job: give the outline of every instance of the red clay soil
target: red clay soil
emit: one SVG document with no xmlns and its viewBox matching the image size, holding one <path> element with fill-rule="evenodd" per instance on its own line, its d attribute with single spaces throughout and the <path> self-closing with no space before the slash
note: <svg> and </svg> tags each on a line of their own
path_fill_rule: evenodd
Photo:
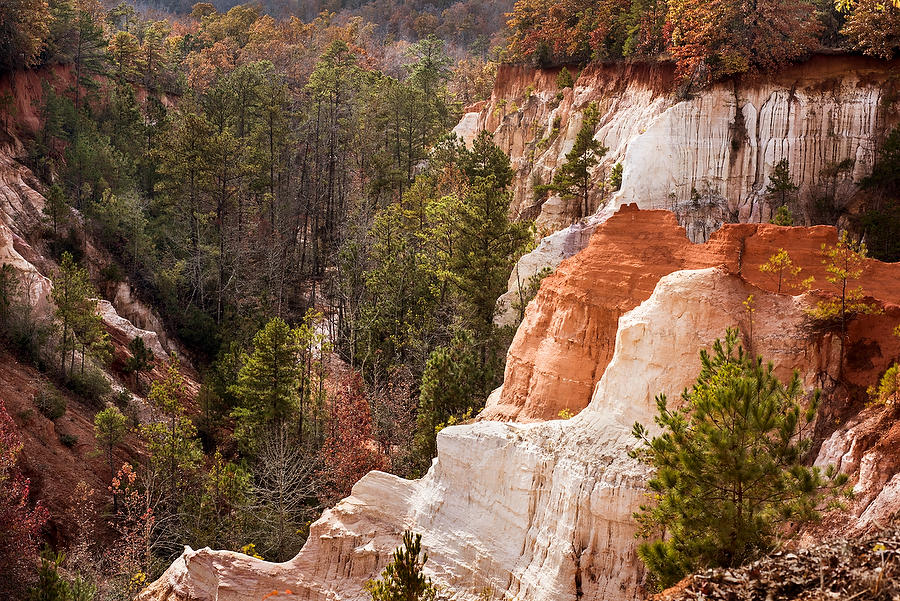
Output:
<svg viewBox="0 0 900 601">
<path fill-rule="evenodd" d="M 51 540 L 66 541 L 71 535 L 73 494 L 79 482 L 85 482 L 103 502 L 112 499 L 107 491 L 109 474 L 105 453 L 99 452 L 94 438 L 93 418 L 97 410 L 66 394 L 67 410 L 63 416 L 54 421 L 49 420 L 36 409 L 34 397 L 47 382 L 46 377 L 32 367 L 20 362 L 7 352 L 0 351 L 0 397 L 16 425 L 23 447 L 19 462 L 24 474 L 31 479 L 31 498 L 41 500 L 51 513 L 50 530 Z M 139 441 L 130 433 L 114 454 L 117 466 L 127 461 L 135 461 L 139 455 Z M 64 435 L 78 437 L 72 448 L 67 447 L 59 439 Z"/>
<path fill-rule="evenodd" d="M 726 224 L 704 244 L 691 244 L 672 213 L 660 210 L 640 210 L 628 204 L 597 229 L 587 248 L 562 263 L 555 273 L 545 278 L 509 350 L 503 391 L 498 403 L 485 409 L 479 419 L 534 421 L 554 419 L 563 408 L 576 412 L 584 408 L 612 356 L 619 317 L 648 298 L 661 278 L 674 271 L 723 265 L 757 286 L 775 292 L 777 280 L 758 269 L 781 247 L 788 251 L 795 265 L 803 267 L 800 277 L 815 276 L 813 288 L 834 289 L 826 280 L 821 251 L 822 244 L 833 244 L 838 236 L 833 226 L 783 227 L 767 224 Z M 849 328 L 854 347 L 848 349 L 849 382 L 859 386 L 870 385 L 890 360 L 900 355 L 900 341 L 889 332 L 900 319 L 896 307 L 888 307 L 888 314 L 860 319 Z M 900 265 L 869 260 L 860 283 L 868 295 L 890 305 L 900 301 Z"/>
</svg>

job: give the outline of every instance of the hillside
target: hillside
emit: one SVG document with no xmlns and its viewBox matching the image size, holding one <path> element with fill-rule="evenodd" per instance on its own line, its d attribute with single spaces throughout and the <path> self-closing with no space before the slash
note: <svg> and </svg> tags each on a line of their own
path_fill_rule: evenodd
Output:
<svg viewBox="0 0 900 601">
<path fill-rule="evenodd" d="M 900 505 L 900 262 L 900 3 L 851 0 L 842 4 L 673 0 L 469 2 L 183 3 L 166 0 L 112 4 L 91 0 L 27 0 L 0 7 L 0 597 L 25 601 L 489 600 L 638 601 L 680 582 L 669 594 L 756 595 L 724 587 L 858 548 L 854 540 L 890 540 Z M 860 596 L 869 560 L 827 585 Z"/>
<path fill-rule="evenodd" d="M 739 254 L 742 247 L 781 245 L 806 269 L 821 270 L 814 249 L 835 234 L 833 229 L 743 225 L 728 226 L 703 246 L 690 243 L 669 212 L 640 210 L 631 206 L 624 207 L 598 228 L 588 249 L 563 262 L 556 274 L 545 280 L 510 350 L 511 358 L 523 346 L 544 351 L 534 355 L 532 371 L 510 359 L 502 395 L 518 380 L 530 381 L 528 415 L 533 424 L 487 421 L 444 429 L 438 437 L 438 459 L 424 479 L 408 481 L 375 471 L 355 485 L 351 494 L 312 526 L 310 542 L 287 564 L 269 564 L 223 552 L 188 550 L 140 599 L 188 601 L 226 592 L 234 600 L 255 599 L 266 592 L 289 590 L 308 599 L 365 599 L 362 584 L 380 571 L 405 528 L 422 531 L 430 559 L 430 575 L 461 598 L 476 599 L 482 594 L 540 599 L 636 599 L 644 596 L 631 515 L 643 497 L 646 471 L 625 453 L 636 444 L 629 431 L 636 420 L 647 424 L 653 416 L 653 395 L 662 390 L 675 394 L 694 380 L 697 353 L 732 325 L 742 328 L 745 343 L 775 364 L 782 377 L 797 368 L 806 386 L 826 384 L 826 400 L 816 429 L 822 448 L 816 461 L 826 465 L 841 456 L 841 468 L 853 476 L 857 499 L 849 511 L 831 522 L 834 534 L 875 528 L 897 509 L 895 483 L 900 466 L 892 459 L 897 429 L 890 409 L 868 409 L 860 390 L 900 353 L 900 341 L 884 326 L 900 319 L 897 266 L 872 262 L 862 282 L 869 294 L 883 302 L 884 314 L 855 320 L 847 355 L 849 368 L 838 378 L 835 337 L 810 334 L 803 310 L 811 304 L 810 295 L 773 294 L 772 283 L 759 276 L 762 254 Z M 620 275 L 625 264 L 648 283 L 652 292 L 632 309 L 623 306 L 616 329 L 602 328 L 583 320 L 603 316 L 611 299 L 603 286 L 605 270 Z M 568 398 L 577 411 L 576 395 L 564 387 L 575 365 L 585 365 L 600 375 L 584 410 L 569 420 L 553 419 Z M 645 270 L 667 254 L 645 246 L 662 232 L 681 242 L 679 254 L 692 261 L 655 276 Z M 634 232 L 637 225 L 653 235 L 634 237 L 634 244 L 648 252 L 620 264 L 604 264 L 603 254 L 622 255 L 609 241 Z M 753 336 L 750 340 L 744 300 L 752 293 L 756 302 Z M 508 417 L 490 403 L 482 417 Z M 615 348 L 607 363 L 594 349 Z M 539 327 L 550 317 L 556 322 L 549 328 Z M 634 285 L 617 278 L 626 291 Z"/>
</svg>

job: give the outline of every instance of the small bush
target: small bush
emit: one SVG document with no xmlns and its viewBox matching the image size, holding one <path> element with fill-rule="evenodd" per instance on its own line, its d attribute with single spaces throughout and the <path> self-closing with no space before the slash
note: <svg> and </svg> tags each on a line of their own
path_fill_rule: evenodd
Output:
<svg viewBox="0 0 900 601">
<path fill-rule="evenodd" d="M 560 71 L 557 76 L 557 85 L 560 90 L 571 87 L 573 86 L 574 82 L 572 75 L 569 70 L 564 66 Z"/>
<path fill-rule="evenodd" d="M 130 405 L 132 398 L 131 394 L 128 390 L 123 388 L 123 389 L 116 391 L 111 394 L 111 400 L 113 404 L 121 410 L 125 410 Z"/>
<path fill-rule="evenodd" d="M 867 391 L 874 404 L 892 406 L 896 405 L 900 399 L 900 365 L 894 363 L 884 374 L 881 378 L 877 386 L 872 386 Z"/>
<path fill-rule="evenodd" d="M 98 408 L 103 407 L 103 401 L 112 391 L 111 385 L 99 370 L 93 369 L 86 369 L 84 373 L 72 373 L 66 383 L 69 389 L 80 397 L 91 406 Z"/>
<path fill-rule="evenodd" d="M 621 188 L 622 182 L 623 170 L 623 166 L 620 162 L 615 164 L 611 171 L 609 178 L 609 182 L 612 190 L 617 191 Z"/>
<path fill-rule="evenodd" d="M 121 282 L 125 280 L 125 275 L 120 266 L 116 262 L 112 262 L 100 270 L 100 277 L 105 281 L 113 284 Z"/>
<path fill-rule="evenodd" d="M 770 223 L 781 226 L 794 226 L 794 219 L 786 205 L 780 205 L 770 220 Z"/>
<path fill-rule="evenodd" d="M 67 407 L 66 400 L 56 390 L 49 386 L 42 388 L 35 397 L 34 401 L 37 408 L 45 417 L 51 420 L 55 420 L 61 417 L 65 414 Z"/>
<path fill-rule="evenodd" d="M 75 447 L 78 442 L 79 438 L 77 435 L 67 434 L 60 434 L 59 439 L 62 444 L 70 449 Z"/>
</svg>

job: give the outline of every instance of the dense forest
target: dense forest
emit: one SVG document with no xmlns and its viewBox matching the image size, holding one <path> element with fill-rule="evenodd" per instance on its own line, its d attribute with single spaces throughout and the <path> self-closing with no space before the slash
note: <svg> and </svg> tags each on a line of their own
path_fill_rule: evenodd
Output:
<svg viewBox="0 0 900 601">
<path fill-rule="evenodd" d="M 298 552 L 314 519 L 372 468 L 416 478 L 429 468 L 440 428 L 471 418 L 502 379 L 505 353 L 514 330 L 494 325 L 495 306 L 516 260 L 536 243 L 535 228 L 508 217 L 513 172 L 508 158 L 485 132 L 468 148 L 450 132 L 464 106 L 489 96 L 499 60 L 548 65 L 606 60 L 675 60 L 679 74 L 695 83 L 746 72 L 770 70 L 826 46 L 890 58 L 900 46 L 900 3 L 871 0 L 773 2 L 626 0 L 607 2 L 521 0 L 513 7 L 500 3 L 395 1 L 207 3 L 156 0 L 107 6 L 98 0 L 18 0 L 0 5 L 0 74 L 30 69 L 45 72 L 38 132 L 26 141 L 27 165 L 40 179 L 47 202 L 43 234 L 56 266 L 53 319 L 40 321 L 30 313 L 9 270 L 0 274 L 0 335 L 4 345 L 60 386 L 95 402 L 97 448 L 109 458 L 110 503 L 81 501 L 102 532 L 83 531 L 70 545 L 68 599 L 130 599 L 186 545 L 236 549 L 283 562 Z M 110 346 L 95 310 L 97 291 L 124 281 L 161 316 L 183 355 L 161 365 L 137 337 L 130 346 L 131 388 L 147 400 L 152 418 L 139 424 L 127 395 L 116 395 L 97 373 L 110 362 Z M 0 538 L 0 567 L 24 576 L 0 583 L 13 598 L 38 579 L 52 581 L 63 558 L 46 551 L 39 574 L 28 574 L 47 514 L 26 504 L 28 485 L 11 474 L 17 448 L 13 428 L 0 410 L 0 482 L 12 482 L 0 507 L 17 527 Z M 141 464 L 113 465 L 113 455 L 127 432 L 136 432 L 147 457 Z M 184 390 L 188 363 L 199 371 L 196 396 Z M 872 186 L 896 186 L 896 172 L 873 174 Z M 0 98 L 3 123 L 16 123 L 12 99 Z M 100 248 L 113 259 L 98 270 L 90 249 Z M 41 411 L 59 412 L 58 398 L 49 392 Z"/>
<path fill-rule="evenodd" d="M 528 224 L 508 221 L 510 162 L 485 134 L 469 150 L 448 133 L 464 104 L 487 96 L 496 66 L 482 55 L 453 61 L 443 40 L 432 33 L 414 42 L 392 41 L 364 18 L 323 13 L 311 21 L 272 18 L 258 6 L 238 5 L 219 13 L 212 4 L 195 4 L 188 16 L 159 19 L 123 3 L 108 10 L 96 1 L 23 2 L 14 33 L 4 32 L 6 69 L 47 69 L 40 110 L 41 128 L 27 146 L 28 164 L 46 185 L 46 239 L 59 268 L 54 289 L 56 312 L 52 323 L 12 318 L 23 296 L 11 276 L 4 280 L 4 340 L 61 386 L 110 406 L 96 414 L 97 443 L 109 455 L 117 561 L 87 549 L 78 560 L 85 582 L 101 583 L 108 597 L 129 596 L 173 556 L 185 544 L 252 550 L 270 559 L 286 560 L 298 551 L 310 521 L 373 467 L 408 476 L 421 475 L 434 454 L 435 433 L 445 424 L 473 414 L 502 376 L 504 352 L 511 332 L 493 325 L 494 306 L 514 263 L 534 238 Z M 161 367 L 137 337 L 127 366 L 135 391 L 147 397 L 154 417 L 137 430 L 149 457 L 143 466 L 113 466 L 113 451 L 136 422 L 128 400 L 113 394 L 96 374 L 110 358 L 109 345 L 90 298 L 124 280 L 161 315 L 203 377 L 196 403 L 186 403 L 185 378 L 177 360 Z M 100 245 L 115 259 L 97 271 L 89 248 Z M 167 371 L 164 377 L 141 376 L 153 369 Z"/>
<path fill-rule="evenodd" d="M 510 33 L 509 58 L 544 65 L 630 58 L 644 59 L 669 58 L 675 61 L 681 78 L 700 84 L 735 74 L 767 72 L 822 49 L 853 51 L 883 58 L 895 56 L 900 40 L 900 2 L 873 0 L 802 0 L 787 3 L 777 0 L 699 2 L 692 0 L 616 0 L 600 3 L 583 0 L 518 0 L 509 21 Z"/>
</svg>

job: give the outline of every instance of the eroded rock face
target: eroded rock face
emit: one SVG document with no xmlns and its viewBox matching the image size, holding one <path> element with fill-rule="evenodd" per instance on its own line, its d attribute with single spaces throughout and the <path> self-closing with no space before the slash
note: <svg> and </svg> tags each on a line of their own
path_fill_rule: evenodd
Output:
<svg viewBox="0 0 900 601">
<path fill-rule="evenodd" d="M 429 474 L 416 482 L 373 471 L 354 486 L 352 496 L 342 501 L 312 526 L 310 540 L 297 557 L 284 564 L 269 564 L 231 552 L 189 551 L 140 597 L 144 601 L 207 600 L 250 601 L 273 591 L 292 591 L 272 598 L 364 600 L 363 582 L 378 573 L 406 528 L 422 532 L 432 578 L 462 599 L 474 599 L 488 588 L 499 598 L 543 601 L 585 598 L 619 600 L 640 598 L 643 594 L 632 513 L 644 497 L 645 469 L 626 455 L 634 443 L 630 431 L 635 420 L 650 425 L 655 412 L 654 395 L 664 391 L 673 399 L 697 377 L 698 353 L 731 326 L 747 327 L 743 301 L 754 294 L 757 311 L 751 342 L 755 351 L 773 360 L 783 378 L 795 367 L 809 387 L 826 374 L 836 375 L 835 341 L 808 338 L 804 325 L 804 309 L 813 299 L 768 293 L 722 267 L 677 271 L 661 278 L 643 303 L 622 315 L 615 336 L 615 351 L 585 410 L 572 419 L 529 424 L 485 421 L 444 429 L 438 437 L 438 456 Z"/>
<path fill-rule="evenodd" d="M 581 71 L 572 88 L 558 90 L 555 70 L 538 70 L 508 65 L 501 67 L 491 99 L 470 108 L 454 131 L 467 142 L 485 128 L 510 157 L 516 172 L 511 210 L 514 217 L 534 219 L 541 230 L 555 235 L 543 238 L 540 248 L 520 259 L 498 308 L 498 325 L 514 323 L 518 313 L 512 307 L 524 281 L 545 267 L 556 268 L 562 258 L 573 255 L 572 244 L 586 243 L 589 233 L 624 204 L 672 210 L 692 241 L 704 241 L 725 222 L 768 222 L 778 200 L 764 198 L 775 164 L 787 158 L 794 183 L 799 186 L 796 197 L 789 199 L 796 223 L 821 223 L 836 217 L 822 213 L 814 201 L 826 195 L 835 197 L 839 205 L 852 209 L 859 180 L 870 172 L 879 142 L 898 121 L 896 71 L 900 63 L 843 56 L 818 56 L 766 77 L 766 81 L 729 82 L 711 86 L 685 99 L 678 96 L 671 66 L 663 64 L 593 65 Z M 595 137 L 609 150 L 594 171 L 589 216 L 583 216 L 577 203 L 557 196 L 537 198 L 534 185 L 548 183 L 572 147 L 586 107 L 593 102 L 601 115 Z M 617 162 L 623 166 L 621 188 L 616 192 L 605 182 Z"/>
<path fill-rule="evenodd" d="M 515 216 L 531 218 L 554 232 L 582 217 L 576 204 L 554 197 L 544 202 L 535 200 L 534 184 L 549 182 L 573 144 L 589 102 L 596 103 L 600 116 L 596 137 L 609 151 L 595 170 L 592 211 L 605 204 L 614 209 L 623 204 L 636 203 L 643 208 L 674 209 L 692 241 L 704 241 L 724 220 L 767 221 L 773 208 L 762 198 L 775 164 L 787 158 L 803 205 L 827 189 L 843 199 L 849 198 L 860 179 L 871 171 L 878 141 L 898 119 L 893 103 L 897 63 L 842 56 L 819 56 L 766 77 L 766 81 L 724 82 L 707 88 L 684 100 L 677 97 L 671 65 L 591 65 L 581 72 L 572 88 L 558 90 L 555 70 L 534 70 L 519 66 L 502 66 L 491 99 L 465 115 L 455 131 L 467 141 L 483 128 L 493 133 L 496 143 L 508 153 L 517 172 L 512 210 Z M 602 186 L 616 162 L 624 166 L 621 189 L 616 192 Z M 844 161 L 846 167 L 833 177 L 822 171 Z M 801 209 L 796 217 L 809 217 Z"/>
<path fill-rule="evenodd" d="M 594 387 L 604 373 L 611 358 L 618 318 L 649 297 L 661 277 L 674 271 L 721 265 L 766 290 L 777 291 L 777 279 L 759 269 L 780 247 L 787 250 L 795 265 L 802 267 L 800 277 L 783 281 L 781 292 L 794 291 L 801 278 L 815 277 L 813 288 L 830 290 L 834 289 L 826 280 L 820 246 L 835 243 L 837 235 L 834 227 L 781 227 L 768 224 L 726 224 L 704 244 L 691 244 L 671 212 L 659 210 L 645 211 L 628 204 L 598 227 L 585 250 L 560 264 L 556 272 L 545 278 L 535 300 L 530 305 L 509 350 L 503 389 L 493 394 L 480 418 L 525 421 L 553 419 L 564 409 L 575 413 L 587 405 Z M 900 298 L 900 266 L 869 261 L 862 285 L 872 297 L 894 301 Z M 861 381 L 875 376 L 869 371 L 860 374 Z M 865 320 L 857 328 L 868 327 Z"/>
</svg>

